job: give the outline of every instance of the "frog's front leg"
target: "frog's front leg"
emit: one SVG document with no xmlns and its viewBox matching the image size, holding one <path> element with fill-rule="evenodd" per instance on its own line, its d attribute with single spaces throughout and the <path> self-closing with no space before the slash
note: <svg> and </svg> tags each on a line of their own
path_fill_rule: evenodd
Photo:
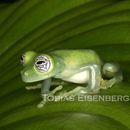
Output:
<svg viewBox="0 0 130 130">
<path fill-rule="evenodd" d="M 47 78 L 49 79 L 45 79 L 43 82 L 41 89 L 41 93 L 42 101 L 36 106 L 39 108 L 43 107 L 44 106 L 46 102 L 45 97 L 49 95 L 50 93 L 51 82 L 51 78 Z"/>
<path fill-rule="evenodd" d="M 50 77 L 49 79 L 44 80 L 43 83 L 42 87 L 41 88 L 41 93 L 42 101 L 36 106 L 39 108 L 43 107 L 47 101 L 46 102 L 46 97 L 52 95 L 53 95 L 58 91 L 62 89 L 62 85 L 60 85 L 51 91 L 50 92 L 51 82 L 52 81 Z"/>
<path fill-rule="evenodd" d="M 83 71 L 87 73 L 88 73 L 88 81 L 85 82 L 87 82 L 86 87 L 77 87 L 74 89 L 70 91 L 65 93 L 62 95 L 61 95 L 62 97 L 67 96 L 76 95 L 74 96 L 78 95 L 89 94 L 93 94 L 99 92 L 100 88 L 100 83 L 101 77 L 100 66 L 95 64 L 94 65 L 86 66 L 82 68 L 81 67 L 81 72 Z"/>
<path fill-rule="evenodd" d="M 44 97 L 46 95 L 51 95 L 55 94 L 55 93 L 63 88 L 62 83 L 63 85 L 63 82 L 58 84 L 54 83 L 52 84 L 55 85 L 59 85 L 51 91 L 50 90 L 50 89 L 52 82 L 51 78 L 45 80 L 44 79 L 43 84 L 41 88 L 41 96 Z"/>
</svg>

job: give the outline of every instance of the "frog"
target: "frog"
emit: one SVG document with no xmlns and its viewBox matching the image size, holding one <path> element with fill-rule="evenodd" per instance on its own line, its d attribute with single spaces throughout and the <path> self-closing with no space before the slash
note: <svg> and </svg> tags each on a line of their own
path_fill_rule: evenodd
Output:
<svg viewBox="0 0 130 130">
<path fill-rule="evenodd" d="M 37 105 L 39 109 L 40 108 L 44 106 L 46 102 L 43 98 L 44 97 L 48 95 L 55 95 L 56 92 L 62 90 L 63 86 L 62 84 L 58 85 L 57 87 L 50 91 L 52 80 L 53 79 L 59 79 L 66 82 L 70 83 L 74 83 L 78 85 L 78 86 L 71 90 L 60 94 L 61 97 L 75 95 L 83 95 L 90 94 L 99 93 L 101 89 L 107 89 L 113 86 L 114 84 L 119 82 L 123 80 L 123 78 L 121 70 L 119 64 L 118 64 L 114 62 L 103 62 L 100 57 L 94 50 L 90 49 L 63 49 L 59 50 L 55 50 L 47 52 L 42 53 L 38 53 L 34 51 L 28 51 L 23 54 L 20 59 L 21 64 L 23 65 L 23 69 L 21 71 L 21 75 L 23 82 L 27 83 L 31 83 L 39 81 L 43 82 L 39 84 L 34 86 L 27 86 L 26 89 L 29 90 L 40 88 L 41 90 L 41 95 L 42 101 Z M 85 84 L 85 86 L 81 86 L 81 84 Z"/>
</svg>

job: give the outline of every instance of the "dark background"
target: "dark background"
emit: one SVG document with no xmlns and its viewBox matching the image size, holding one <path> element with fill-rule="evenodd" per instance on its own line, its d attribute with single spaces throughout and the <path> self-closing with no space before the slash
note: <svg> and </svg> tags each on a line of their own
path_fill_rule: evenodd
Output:
<svg viewBox="0 0 130 130">
<path fill-rule="evenodd" d="M 0 3 L 10 3 L 18 1 L 19 0 L 0 0 Z"/>
</svg>

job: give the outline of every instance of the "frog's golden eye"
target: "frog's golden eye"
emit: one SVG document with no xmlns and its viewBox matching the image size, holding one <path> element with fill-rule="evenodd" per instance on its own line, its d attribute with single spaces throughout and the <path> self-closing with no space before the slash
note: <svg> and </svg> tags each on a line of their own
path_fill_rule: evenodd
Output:
<svg viewBox="0 0 130 130">
<path fill-rule="evenodd" d="M 48 71 L 51 65 L 50 59 L 46 56 L 40 55 L 42 56 L 39 56 L 36 58 L 35 65 L 36 68 L 41 71 Z"/>
<path fill-rule="evenodd" d="M 20 58 L 20 62 L 23 66 L 25 63 L 25 55 L 22 55 Z"/>
</svg>

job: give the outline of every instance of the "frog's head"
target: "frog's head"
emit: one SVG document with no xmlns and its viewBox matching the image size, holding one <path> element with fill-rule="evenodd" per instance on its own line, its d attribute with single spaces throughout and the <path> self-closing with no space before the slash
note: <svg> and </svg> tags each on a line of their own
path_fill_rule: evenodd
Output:
<svg viewBox="0 0 130 130">
<path fill-rule="evenodd" d="M 59 57 L 54 56 L 46 54 L 42 54 L 38 55 L 37 53 L 30 51 L 27 52 L 23 55 L 22 56 L 20 60 L 22 64 L 24 67 L 25 68 L 21 71 L 21 75 L 24 82 L 33 82 L 43 80 L 48 78 L 51 77 L 55 76 L 62 68 L 61 65 L 61 60 L 59 60 Z"/>
</svg>

